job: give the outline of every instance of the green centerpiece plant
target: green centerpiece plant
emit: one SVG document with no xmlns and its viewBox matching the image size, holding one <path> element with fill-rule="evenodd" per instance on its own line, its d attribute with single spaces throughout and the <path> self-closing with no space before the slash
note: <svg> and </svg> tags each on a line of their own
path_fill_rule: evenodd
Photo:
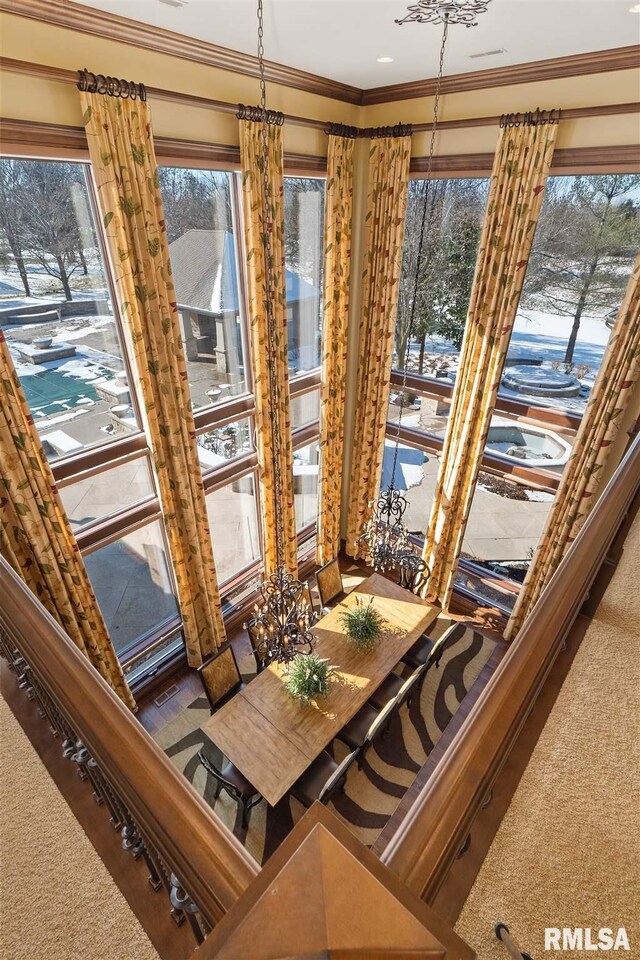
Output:
<svg viewBox="0 0 640 960">
<path fill-rule="evenodd" d="M 291 696 L 305 703 L 309 703 L 315 699 L 326 695 L 332 678 L 337 669 L 335 665 L 329 665 L 328 659 L 320 657 L 315 653 L 297 655 L 288 666 L 288 671 L 284 680 L 285 686 Z"/>
<path fill-rule="evenodd" d="M 346 630 L 347 634 L 356 646 L 363 650 L 370 650 L 377 644 L 385 623 L 384 619 L 374 607 L 372 598 L 367 603 L 356 596 L 355 607 L 341 614 L 340 618 Z"/>
</svg>

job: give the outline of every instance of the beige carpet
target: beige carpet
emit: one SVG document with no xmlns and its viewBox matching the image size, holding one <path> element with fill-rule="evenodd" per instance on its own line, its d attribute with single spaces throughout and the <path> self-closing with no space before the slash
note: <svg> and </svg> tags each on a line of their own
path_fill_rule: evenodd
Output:
<svg viewBox="0 0 640 960">
<path fill-rule="evenodd" d="M 0 956 L 5 960 L 158 960 L 157 953 L 4 700 L 0 697 L 0 754 L 2 769 L 0 789 L 0 900 L 2 907 L 0 926 Z"/>
<path fill-rule="evenodd" d="M 493 938 L 492 925 L 497 919 L 506 922 L 522 948 L 538 960 L 545 956 L 587 956 L 582 952 L 544 953 L 544 931 L 546 927 L 626 928 L 632 952 L 619 951 L 614 955 L 640 958 L 640 931 L 638 921 L 640 897 L 640 859 L 637 847 L 640 830 L 640 806 L 638 797 L 640 692 L 640 520 L 638 516 L 626 540 L 624 554 L 595 617 L 586 634 L 512 802 L 459 919 L 456 930 L 476 950 L 481 960 L 505 960 L 506 950 Z"/>
</svg>

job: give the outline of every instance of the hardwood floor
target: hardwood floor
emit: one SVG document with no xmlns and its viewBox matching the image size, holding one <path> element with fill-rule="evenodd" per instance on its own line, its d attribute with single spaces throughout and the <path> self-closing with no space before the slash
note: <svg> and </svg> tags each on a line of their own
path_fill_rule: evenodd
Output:
<svg viewBox="0 0 640 960">
<path fill-rule="evenodd" d="M 174 719 L 198 697 L 203 695 L 203 687 L 197 672 L 185 664 L 167 678 L 163 684 L 137 699 L 138 709 L 137 718 L 145 729 L 153 736 Z M 240 627 L 229 638 L 239 661 L 251 657 L 251 647 L 244 630 Z"/>
</svg>

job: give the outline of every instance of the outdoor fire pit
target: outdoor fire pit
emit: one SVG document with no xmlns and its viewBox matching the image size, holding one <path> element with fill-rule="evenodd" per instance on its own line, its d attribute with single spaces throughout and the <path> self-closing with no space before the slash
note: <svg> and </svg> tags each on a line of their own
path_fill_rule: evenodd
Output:
<svg viewBox="0 0 640 960">
<path fill-rule="evenodd" d="M 502 382 L 504 386 L 519 393 L 535 396 L 552 397 L 574 397 L 579 395 L 581 388 L 581 384 L 575 376 L 553 368 L 537 367 L 518 365 L 507 369 L 503 375 Z"/>
</svg>

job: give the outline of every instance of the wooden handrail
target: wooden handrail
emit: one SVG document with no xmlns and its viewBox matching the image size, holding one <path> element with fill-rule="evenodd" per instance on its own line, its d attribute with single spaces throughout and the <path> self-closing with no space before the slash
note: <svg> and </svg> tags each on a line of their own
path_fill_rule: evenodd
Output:
<svg viewBox="0 0 640 960">
<path fill-rule="evenodd" d="M 80 739 L 127 808 L 140 831 L 179 880 L 210 926 L 219 921 L 259 872 L 259 866 L 172 763 L 7 563 L 0 556 L 0 625 L 44 687 L 72 729 Z"/>
<path fill-rule="evenodd" d="M 441 762 L 425 785 L 380 858 L 417 894 L 428 903 L 432 903 L 467 838 L 484 799 L 504 764 L 560 650 L 563 641 L 579 611 L 640 484 L 640 436 L 637 436 L 567 554 L 461 728 Z"/>
</svg>

